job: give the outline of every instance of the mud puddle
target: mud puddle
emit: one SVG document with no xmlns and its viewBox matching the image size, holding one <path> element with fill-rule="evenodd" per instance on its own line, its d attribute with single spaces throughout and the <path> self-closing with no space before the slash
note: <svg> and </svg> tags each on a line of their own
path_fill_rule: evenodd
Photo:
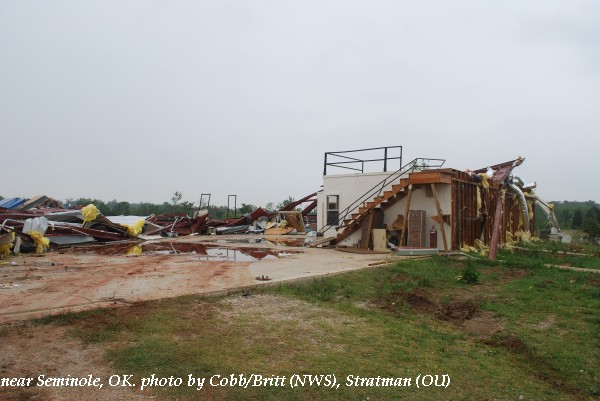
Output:
<svg viewBox="0 0 600 401">
<path fill-rule="evenodd" d="M 260 248 L 249 248 L 223 247 L 218 245 L 180 242 L 163 242 L 159 243 L 137 244 L 112 244 L 101 246 L 80 247 L 69 249 L 68 253 L 115 256 L 124 255 L 130 256 L 143 255 L 192 255 L 203 261 L 250 262 L 264 260 L 275 259 L 288 256 L 298 252 L 285 252 Z"/>
<path fill-rule="evenodd" d="M 266 244 L 274 246 L 297 247 L 303 247 L 305 244 L 305 238 L 289 238 L 291 239 L 283 238 L 272 239 L 260 238 L 249 238 L 247 239 L 219 239 L 214 242 L 218 243 L 239 244 Z"/>
</svg>

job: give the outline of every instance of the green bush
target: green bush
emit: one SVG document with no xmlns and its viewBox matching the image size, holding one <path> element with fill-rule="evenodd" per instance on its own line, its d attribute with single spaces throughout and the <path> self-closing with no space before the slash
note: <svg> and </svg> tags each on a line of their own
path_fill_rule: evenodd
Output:
<svg viewBox="0 0 600 401">
<path fill-rule="evenodd" d="M 461 275 L 459 280 L 465 282 L 469 284 L 475 284 L 479 282 L 479 275 L 480 275 L 479 271 L 476 266 L 470 263 L 462 270 Z"/>
</svg>

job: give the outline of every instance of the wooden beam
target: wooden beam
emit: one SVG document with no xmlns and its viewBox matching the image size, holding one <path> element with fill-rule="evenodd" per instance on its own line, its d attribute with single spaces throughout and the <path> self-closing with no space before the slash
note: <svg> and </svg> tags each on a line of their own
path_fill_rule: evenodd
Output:
<svg viewBox="0 0 600 401">
<path fill-rule="evenodd" d="M 330 245 L 331 241 L 335 240 L 335 237 L 327 237 L 329 238 L 324 238 L 311 243 L 308 245 L 311 249 L 320 245 L 326 244 Z"/>
<path fill-rule="evenodd" d="M 442 235 L 444 246 L 444 251 L 448 251 L 448 247 L 447 240 L 444 227 L 443 216 L 440 206 L 437 191 L 435 184 L 431 183 L 431 187 L 438 215 L 441 219 L 441 222 L 440 227 Z"/>
<path fill-rule="evenodd" d="M 405 216 L 404 221 L 402 232 L 399 244 L 400 247 L 404 246 L 404 242 L 406 235 L 407 228 L 408 222 L 408 215 L 410 208 L 410 204 L 412 192 L 412 185 L 411 185 L 408 192 L 407 197 L 404 216 Z"/>
<path fill-rule="evenodd" d="M 492 261 L 496 259 L 497 249 L 500 237 L 501 228 L 502 224 L 502 214 L 503 198 L 504 190 L 500 190 L 497 194 L 496 206 L 493 227 L 492 235 L 490 243 L 490 248 L 489 252 L 488 259 Z"/>
<path fill-rule="evenodd" d="M 373 209 L 369 212 L 369 216 L 368 221 L 363 221 L 363 228 L 361 234 L 361 246 L 359 246 L 363 249 L 368 249 L 370 248 L 371 236 L 374 218 L 374 209 Z M 364 226 L 366 222 L 367 226 L 366 224 L 366 231 Z"/>
</svg>

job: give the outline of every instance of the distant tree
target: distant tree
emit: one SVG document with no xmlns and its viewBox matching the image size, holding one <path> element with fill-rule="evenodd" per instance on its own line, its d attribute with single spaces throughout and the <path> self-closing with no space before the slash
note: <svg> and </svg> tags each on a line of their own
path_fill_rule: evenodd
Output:
<svg viewBox="0 0 600 401">
<path fill-rule="evenodd" d="M 559 223 L 562 228 L 571 228 L 572 224 L 572 212 L 571 210 L 562 208 L 562 206 L 557 206 L 555 211 L 555 215 Z"/>
<path fill-rule="evenodd" d="M 593 206 L 589 208 L 586 212 L 585 216 L 586 220 L 587 218 L 600 221 L 600 207 L 596 206 L 598 205 L 593 205 Z"/>
<path fill-rule="evenodd" d="M 594 206 L 599 207 L 600 205 L 593 201 L 577 202 L 579 201 L 559 201 L 555 202 L 550 202 L 555 205 L 554 213 L 562 229 L 582 228 L 587 212 Z M 581 224 L 579 221 L 579 217 L 575 217 L 575 214 L 578 209 L 582 215 Z M 574 223 L 576 225 L 579 223 L 579 227 L 574 227 Z"/>
<path fill-rule="evenodd" d="M 267 212 L 272 212 L 276 210 L 273 202 L 270 202 L 266 204 L 264 208 Z"/>
<path fill-rule="evenodd" d="M 133 215 L 142 216 L 148 216 L 156 213 L 157 205 L 155 205 L 151 203 L 145 202 L 141 202 L 143 203 L 136 204 L 132 204 L 131 206 L 131 210 Z"/>
<path fill-rule="evenodd" d="M 70 198 L 65 201 L 65 203 L 68 208 L 79 209 L 88 205 L 91 204 L 95 205 L 98 209 L 103 215 L 110 215 L 111 211 L 109 207 L 106 203 L 102 201 L 97 199 L 87 198 L 80 198 L 74 199 Z"/>
<path fill-rule="evenodd" d="M 572 228 L 577 229 L 581 228 L 583 221 L 583 215 L 581 209 L 576 209 L 574 213 L 573 212 L 572 224 Z"/>
<path fill-rule="evenodd" d="M 163 202 L 157 209 L 158 214 L 167 214 L 172 213 L 173 208 L 172 204 L 167 202 Z"/>
<path fill-rule="evenodd" d="M 276 209 L 279 210 L 284 207 L 294 202 L 294 198 L 290 196 L 288 198 L 277 204 Z"/>
<path fill-rule="evenodd" d="M 534 224 L 536 232 L 548 230 L 550 226 L 549 222 L 548 217 L 543 210 L 537 203 L 535 206 L 535 217 Z M 312 211 L 316 213 L 316 210 Z"/>
<path fill-rule="evenodd" d="M 110 201 L 106 204 L 106 208 L 103 212 L 98 205 L 96 205 L 101 212 L 105 215 L 131 215 L 131 205 L 127 202 L 121 201 L 117 201 L 116 199 Z"/>
<path fill-rule="evenodd" d="M 256 210 L 257 208 L 255 205 L 242 203 L 240 208 L 238 210 L 239 213 L 243 215 L 243 214 L 250 213 Z"/>
<path fill-rule="evenodd" d="M 182 213 L 191 216 L 193 215 L 195 211 L 195 207 L 193 203 L 188 201 L 183 201 L 176 206 L 175 211 L 177 213 Z"/>
<path fill-rule="evenodd" d="M 225 219 L 227 212 L 227 206 L 215 206 L 211 205 L 208 209 L 209 215 L 211 219 L 218 220 Z"/>
<path fill-rule="evenodd" d="M 600 238 L 600 208 L 594 205 L 586 213 L 585 218 L 583 222 L 583 231 L 587 234 L 590 239 L 596 239 Z"/>
<path fill-rule="evenodd" d="M 171 199 L 172 208 L 172 212 L 175 212 L 175 210 L 178 205 L 181 201 L 183 195 L 182 192 L 178 191 L 175 191 L 172 196 Z"/>
</svg>

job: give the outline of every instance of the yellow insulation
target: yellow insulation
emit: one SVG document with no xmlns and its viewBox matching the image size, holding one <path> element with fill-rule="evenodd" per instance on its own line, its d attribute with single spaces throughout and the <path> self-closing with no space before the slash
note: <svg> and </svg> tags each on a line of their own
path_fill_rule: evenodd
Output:
<svg viewBox="0 0 600 401">
<path fill-rule="evenodd" d="M 489 190 L 489 178 L 487 174 L 485 173 L 479 173 L 478 175 L 480 176 L 482 181 L 481 182 L 482 187 L 487 190 L 488 188 Z"/>
<path fill-rule="evenodd" d="M 89 204 L 81 209 L 84 223 L 94 221 L 100 213 L 96 206 L 92 204 Z"/>
<path fill-rule="evenodd" d="M 142 254 L 143 251 L 141 246 L 137 245 L 134 245 L 127 250 L 127 255 L 138 255 Z"/>
<path fill-rule="evenodd" d="M 127 226 L 128 234 L 132 236 L 136 237 L 142 233 L 143 227 L 145 223 L 145 220 L 141 219 L 132 225 L 126 224 L 123 226 Z"/>
<path fill-rule="evenodd" d="M 526 231 L 518 231 L 513 234 L 513 239 L 518 242 L 531 242 L 531 236 L 530 232 Z"/>
<path fill-rule="evenodd" d="M 11 250 L 14 246 L 15 245 L 11 242 L 15 240 L 15 236 L 14 232 L 11 232 L 12 239 L 10 243 L 2 244 L 0 244 L 0 256 L 7 256 L 10 254 Z"/>
<path fill-rule="evenodd" d="M 467 252 L 478 253 L 482 256 L 487 256 L 489 252 L 489 247 L 484 244 L 481 240 L 477 239 L 475 239 L 474 244 L 474 246 L 463 246 L 461 249 L 462 252 Z"/>
<path fill-rule="evenodd" d="M 533 221 L 534 211 L 535 199 L 531 198 L 527 198 L 526 201 L 528 209 L 529 219 L 530 217 L 530 222 Z"/>
<path fill-rule="evenodd" d="M 36 253 L 42 253 L 46 251 L 49 247 L 50 243 L 49 239 L 43 236 L 43 234 L 37 231 L 31 231 L 27 233 L 34 241 L 36 245 Z"/>
<path fill-rule="evenodd" d="M 532 237 L 531 236 L 530 232 L 521 230 L 514 233 L 511 233 L 507 231 L 505 235 L 505 245 L 508 246 L 517 242 L 531 242 Z"/>
</svg>

